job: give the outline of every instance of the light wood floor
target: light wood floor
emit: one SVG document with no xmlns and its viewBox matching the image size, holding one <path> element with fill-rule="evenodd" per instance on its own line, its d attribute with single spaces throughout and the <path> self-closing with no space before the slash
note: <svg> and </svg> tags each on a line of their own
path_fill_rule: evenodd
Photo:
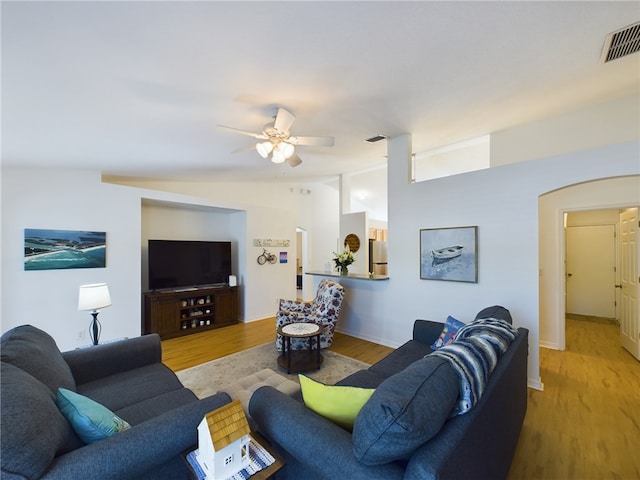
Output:
<svg viewBox="0 0 640 480">
<path fill-rule="evenodd" d="M 177 371 L 275 340 L 276 334 L 275 317 L 248 323 L 242 323 L 218 329 L 168 340 L 162 341 L 163 355 L 163 362 L 172 370 Z M 330 350 L 370 364 L 374 363 L 389 354 L 394 349 L 336 332 Z"/>
<path fill-rule="evenodd" d="M 564 352 L 541 348 L 540 367 L 544 391 L 529 389 L 528 410 L 508 479 L 573 480 L 640 479 L 640 363 L 620 347 L 617 326 L 605 323 L 566 319 L 566 348 Z M 163 361 L 175 371 L 275 340 L 275 320 L 271 318 L 246 324 L 240 324 L 194 335 L 163 341 Z M 331 350 L 372 364 L 387 355 L 393 349 L 337 333 Z M 492 440 L 488 431 L 487 441 Z"/>
<path fill-rule="evenodd" d="M 610 323 L 570 319 L 566 321 L 566 351 L 540 348 L 540 369 L 545 391 L 529 390 L 527 413 L 510 474 L 508 479 L 598 479 L 640 479 L 640 363 L 620 346 L 619 327 Z"/>
</svg>

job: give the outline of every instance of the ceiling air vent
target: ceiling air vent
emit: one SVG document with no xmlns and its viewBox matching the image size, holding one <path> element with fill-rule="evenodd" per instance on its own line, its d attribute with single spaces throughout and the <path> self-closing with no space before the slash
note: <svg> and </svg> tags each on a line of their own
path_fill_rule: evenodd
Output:
<svg viewBox="0 0 640 480">
<path fill-rule="evenodd" d="M 640 22 L 637 22 L 622 29 L 611 33 L 606 38 L 602 56 L 602 62 L 606 63 L 611 61 L 640 51 Z"/>
<path fill-rule="evenodd" d="M 376 135 L 376 136 L 366 139 L 365 141 L 370 143 L 374 143 L 382 140 L 388 138 L 384 135 Z"/>
</svg>

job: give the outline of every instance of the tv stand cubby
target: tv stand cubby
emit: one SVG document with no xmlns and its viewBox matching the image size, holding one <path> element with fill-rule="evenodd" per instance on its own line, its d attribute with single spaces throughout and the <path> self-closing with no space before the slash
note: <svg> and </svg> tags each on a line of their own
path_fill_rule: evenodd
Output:
<svg viewBox="0 0 640 480">
<path fill-rule="evenodd" d="M 238 322 L 238 304 L 237 287 L 221 286 L 214 287 L 204 287 L 178 291 L 153 291 L 144 293 L 144 310 L 143 329 L 145 334 L 152 333 L 158 333 L 162 339 L 172 338 L 230 325 Z"/>
</svg>

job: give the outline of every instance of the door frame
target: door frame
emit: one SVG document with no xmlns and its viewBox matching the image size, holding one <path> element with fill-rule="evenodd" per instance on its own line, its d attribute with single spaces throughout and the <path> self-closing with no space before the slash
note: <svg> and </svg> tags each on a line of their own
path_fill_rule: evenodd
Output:
<svg viewBox="0 0 640 480">
<path fill-rule="evenodd" d="M 620 327 L 620 340 L 621 346 L 631 354 L 635 358 L 640 361 L 640 339 L 635 337 L 640 323 L 639 313 L 636 306 L 633 321 L 632 332 L 633 336 L 624 334 L 623 330 L 631 324 L 627 317 L 623 323 L 624 307 L 624 300 L 623 296 L 625 284 L 625 279 L 623 269 L 621 266 L 616 284 L 620 286 L 620 290 L 616 289 L 616 299 L 620 301 L 620 316 L 618 320 Z M 639 225 L 637 225 L 640 207 L 632 207 L 619 213 L 620 223 L 620 234 L 618 240 L 621 263 L 619 264 L 624 265 L 629 258 L 625 256 L 623 228 L 623 218 L 630 210 L 634 210 L 630 230 L 634 232 L 636 244 L 633 255 L 636 263 L 631 288 L 634 292 L 634 298 L 637 303 L 640 288 L 638 286 L 638 273 L 637 269 L 639 260 L 637 247 Z"/>
<path fill-rule="evenodd" d="M 311 291 L 312 286 L 312 282 L 307 282 L 307 277 L 305 272 L 308 270 L 308 231 L 304 228 L 300 227 L 296 227 L 296 233 L 301 233 L 301 255 L 302 277 L 302 298 L 305 299 L 309 298 L 309 291 Z"/>
<path fill-rule="evenodd" d="M 609 273 L 613 273 L 613 279 L 611 285 L 611 294 L 613 294 L 613 317 L 606 316 L 609 318 L 614 318 L 619 320 L 618 311 L 617 293 L 614 285 L 618 283 L 620 260 L 618 250 L 617 238 L 618 232 L 618 224 L 598 224 L 596 225 L 573 225 L 565 227 L 565 269 L 566 267 L 566 258 L 568 253 L 570 253 L 570 247 L 567 233 L 572 229 L 584 228 L 597 229 L 606 229 L 607 236 L 612 233 L 611 237 L 607 237 L 607 241 L 608 245 L 606 247 L 608 250 L 607 254 L 613 253 L 613 261 L 614 271 Z M 565 310 L 568 310 L 568 306 L 571 298 L 568 293 L 570 281 L 568 276 L 565 276 Z M 617 214 L 619 218 L 619 209 L 605 209 L 608 210 L 618 210 Z M 598 211 L 599 209 L 588 211 Z M 612 305 L 609 305 L 609 310 Z M 604 275 L 605 272 L 600 273 Z M 578 313 L 574 311 L 571 313 Z"/>
<path fill-rule="evenodd" d="M 640 205 L 633 205 L 626 203 L 610 205 L 595 205 L 572 208 L 561 208 L 557 210 L 558 214 L 557 220 L 559 227 L 559 236 L 558 241 L 561 246 L 560 251 L 560 256 L 559 283 L 562 287 L 562 301 L 557 302 L 558 334 L 558 350 L 566 350 L 566 233 L 566 217 L 568 213 L 586 211 L 592 211 L 614 209 L 621 209 L 637 207 L 640 208 Z M 616 254 L 616 279 L 619 271 L 619 258 Z M 616 306 L 616 318 L 618 318 L 618 306 Z M 619 298 L 616 294 L 616 300 Z M 615 231 L 618 232 L 618 227 Z"/>
</svg>

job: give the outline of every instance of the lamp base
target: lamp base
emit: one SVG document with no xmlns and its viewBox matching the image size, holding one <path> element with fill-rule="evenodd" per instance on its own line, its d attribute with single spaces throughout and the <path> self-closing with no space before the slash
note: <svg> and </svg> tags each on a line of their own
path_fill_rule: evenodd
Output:
<svg viewBox="0 0 640 480">
<path fill-rule="evenodd" d="M 97 318 L 99 312 L 96 311 L 91 313 L 93 318 L 90 325 L 90 337 L 92 341 L 93 345 L 98 345 L 100 333 L 101 333 L 101 325 Z"/>
</svg>

